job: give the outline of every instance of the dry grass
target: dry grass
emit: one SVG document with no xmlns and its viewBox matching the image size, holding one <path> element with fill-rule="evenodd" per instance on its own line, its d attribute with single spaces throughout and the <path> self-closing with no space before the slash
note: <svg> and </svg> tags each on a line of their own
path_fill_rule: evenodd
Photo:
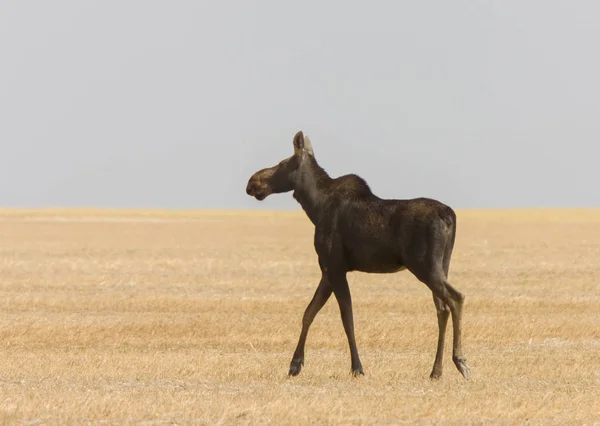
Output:
<svg viewBox="0 0 600 426">
<path fill-rule="evenodd" d="M 513 423 L 578 424 L 600 422 L 600 210 L 459 211 L 458 239 L 449 278 L 467 296 L 464 343 L 473 378 L 465 382 L 453 366 L 447 344 L 444 378 L 434 383 L 427 378 L 434 359 L 437 328 L 433 303 L 427 289 L 407 272 L 389 275 L 351 274 L 358 344 L 367 376 L 355 380 L 349 376 L 349 351 L 334 298 L 315 320 L 308 339 L 305 368 L 299 377 L 288 379 L 286 373 L 299 332 L 301 316 L 319 280 L 310 224 L 301 214 L 208 212 L 70 211 L 0 211 L 0 419 L 5 423 L 75 423 L 292 424 Z"/>
</svg>

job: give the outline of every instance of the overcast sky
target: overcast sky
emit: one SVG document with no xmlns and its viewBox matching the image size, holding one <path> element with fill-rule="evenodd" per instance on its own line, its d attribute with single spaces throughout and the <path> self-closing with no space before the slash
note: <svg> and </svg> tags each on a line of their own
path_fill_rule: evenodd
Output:
<svg viewBox="0 0 600 426">
<path fill-rule="evenodd" d="M 435 197 L 455 207 L 600 206 L 600 24 L 600 2 L 590 1 L 290 1 L 30 1 L 0 1 L 0 206 L 41 206 L 200 208 L 297 208 L 290 194 L 269 197 L 262 204 L 244 194 L 249 175 L 290 155 L 295 131 L 302 130 L 311 137 L 318 161 L 333 176 L 355 172 L 367 180 L 376 194 L 389 198 Z"/>
</svg>

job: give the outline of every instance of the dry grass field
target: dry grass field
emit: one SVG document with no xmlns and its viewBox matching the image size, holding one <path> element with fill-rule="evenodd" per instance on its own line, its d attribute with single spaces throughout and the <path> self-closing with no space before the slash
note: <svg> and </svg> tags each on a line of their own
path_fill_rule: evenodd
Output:
<svg viewBox="0 0 600 426">
<path fill-rule="evenodd" d="M 464 317 L 464 347 L 473 377 L 465 381 L 451 363 L 451 345 L 447 343 L 444 376 L 435 383 L 427 379 L 434 359 L 437 334 L 436 316 L 430 292 L 408 272 L 386 275 L 350 273 L 358 345 L 366 375 L 357 379 L 351 377 L 349 351 L 335 299 L 331 299 L 316 319 L 308 336 L 305 367 L 299 377 L 287 378 L 288 367 L 300 330 L 302 314 L 320 278 L 312 243 L 312 226 L 301 213 L 167 212 L 59 210 L 31 211 L 0 210 L 0 419 L 2 424 L 407 424 L 591 424 L 600 422 L 600 210 L 571 210 L 458 211 L 458 233 L 449 280 L 467 296 Z"/>
</svg>

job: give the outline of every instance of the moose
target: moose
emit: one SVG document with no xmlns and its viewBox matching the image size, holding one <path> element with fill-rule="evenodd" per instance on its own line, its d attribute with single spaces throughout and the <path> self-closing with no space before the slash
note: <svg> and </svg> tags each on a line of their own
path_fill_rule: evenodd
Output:
<svg viewBox="0 0 600 426">
<path fill-rule="evenodd" d="M 312 299 L 304 312 L 299 340 L 290 365 L 289 376 L 297 376 L 303 367 L 305 343 L 309 329 L 315 317 L 333 293 L 338 302 L 344 329 L 349 343 L 351 358 L 351 371 L 354 376 L 364 375 L 355 338 L 351 296 L 346 275 L 350 270 L 371 273 L 391 273 L 407 269 L 431 290 L 437 314 L 439 332 L 435 359 L 430 377 L 436 379 L 442 376 L 443 354 L 447 322 L 451 314 L 453 325 L 453 362 L 463 377 L 468 378 L 471 373 L 462 351 L 461 336 L 461 320 L 465 296 L 448 283 L 448 271 L 456 233 L 456 214 L 450 207 L 434 199 L 422 198 L 400 200 L 380 198 L 373 193 L 365 180 L 353 173 L 332 179 L 317 162 L 309 138 L 299 130 L 293 140 L 294 154 L 273 167 L 262 169 L 253 174 L 248 181 L 246 193 L 261 201 L 271 194 L 293 191 L 293 195 L 315 227 L 314 244 L 321 272 L 320 282 Z"/>
</svg>

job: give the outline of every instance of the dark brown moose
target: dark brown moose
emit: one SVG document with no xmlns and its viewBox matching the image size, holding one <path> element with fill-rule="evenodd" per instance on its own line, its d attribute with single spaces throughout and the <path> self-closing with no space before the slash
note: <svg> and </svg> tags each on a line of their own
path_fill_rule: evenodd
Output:
<svg viewBox="0 0 600 426">
<path fill-rule="evenodd" d="M 463 376 L 468 379 L 470 371 L 461 348 L 461 318 L 465 297 L 449 283 L 447 279 L 456 230 L 456 215 L 452 209 L 438 201 L 426 198 L 399 200 L 382 199 L 373 194 L 366 182 L 354 173 L 333 179 L 318 165 L 309 139 L 300 130 L 293 139 L 294 154 L 273 167 L 260 170 L 249 179 L 246 190 L 247 194 L 261 200 L 274 193 L 292 192 L 315 227 L 314 243 L 322 275 L 319 285 L 303 316 L 301 332 L 288 374 L 296 377 L 304 364 L 304 351 L 308 330 L 316 315 L 333 293 L 338 301 L 344 328 L 349 342 L 352 374 L 356 376 L 364 374 L 355 339 L 351 297 L 346 275 L 350 270 L 371 273 L 391 273 L 406 269 L 410 271 L 432 291 L 437 314 L 439 331 L 436 356 L 430 378 L 439 378 L 442 374 L 442 362 L 447 321 L 451 313 L 453 326 L 453 362 Z"/>
</svg>

